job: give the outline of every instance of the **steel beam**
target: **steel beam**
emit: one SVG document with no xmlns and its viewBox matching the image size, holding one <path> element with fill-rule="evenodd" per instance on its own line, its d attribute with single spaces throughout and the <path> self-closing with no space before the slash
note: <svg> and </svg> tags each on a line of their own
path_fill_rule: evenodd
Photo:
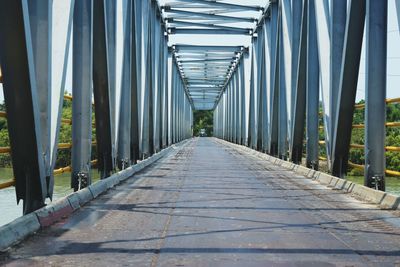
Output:
<svg viewBox="0 0 400 267">
<path fill-rule="evenodd" d="M 293 124 L 291 129 L 292 133 L 291 144 L 291 150 L 290 148 L 292 162 L 297 164 L 301 164 L 303 152 L 303 147 L 304 131 L 305 123 L 307 79 L 307 42 L 308 28 L 307 24 L 308 18 L 308 0 L 304 0 L 302 3 L 302 13 L 300 34 L 299 49 L 298 61 L 296 69 L 297 70 L 296 81 L 296 90 L 292 93 L 294 94 L 293 119 Z"/>
<path fill-rule="evenodd" d="M 154 110 L 155 104 L 154 106 L 155 82 L 154 75 L 156 71 L 156 67 L 154 63 L 155 54 L 154 47 L 157 45 L 156 40 L 154 37 L 155 27 L 156 22 L 157 24 L 155 13 L 153 9 L 154 2 L 149 0 L 150 4 L 149 25 L 149 37 L 147 57 L 147 70 L 146 75 L 147 85 L 145 88 L 146 92 L 144 92 L 148 94 L 148 101 L 144 103 L 149 107 L 144 106 L 144 111 L 148 113 L 147 120 L 148 118 L 148 128 L 144 130 L 148 132 L 148 150 L 146 156 L 152 156 L 155 152 L 155 140 L 154 136 L 155 130 L 154 124 L 155 118 Z"/>
<path fill-rule="evenodd" d="M 108 77 L 109 91 L 109 100 L 110 118 L 111 132 L 112 160 L 114 165 L 116 158 L 116 152 L 117 148 L 116 139 L 116 119 L 116 107 L 117 109 L 116 96 L 117 92 L 116 87 L 117 77 L 116 54 L 116 48 L 117 42 L 116 38 L 117 30 L 117 1 L 113 1 L 105 0 L 104 4 L 106 36 L 107 62 Z"/>
<path fill-rule="evenodd" d="M 316 27 L 315 8 L 313 0 L 308 0 L 308 17 L 307 46 L 307 67 L 306 78 L 307 86 L 306 101 L 307 105 L 306 114 L 306 166 L 315 170 L 318 170 L 319 164 L 319 88 L 320 80 L 318 56 L 318 44 Z"/>
<path fill-rule="evenodd" d="M 124 169 L 131 165 L 132 161 L 131 156 L 131 149 L 130 145 L 131 141 L 131 97 L 131 83 L 133 82 L 131 79 L 131 61 L 132 53 L 136 53 L 131 48 L 132 22 L 132 0 L 127 0 L 124 9 L 127 10 L 123 28 L 124 29 L 123 46 L 122 76 L 121 87 L 120 110 L 118 136 L 117 163 L 120 170 Z M 135 41 L 134 37 L 133 35 L 133 41 Z"/>
<path fill-rule="evenodd" d="M 83 0 L 81 1 L 76 1 L 74 9 L 73 32 L 73 51 L 72 62 L 73 60 L 72 83 L 73 87 L 72 92 L 74 97 L 72 111 L 72 141 L 73 145 L 71 154 L 72 160 L 71 187 L 76 191 L 91 184 L 90 168 L 92 140 L 92 61 L 93 56 L 92 45 L 92 29 L 93 7 L 92 0 Z"/>
<path fill-rule="evenodd" d="M 290 44 L 289 35 L 290 29 L 285 29 L 284 24 L 286 20 L 283 15 L 286 11 L 282 5 L 279 10 L 280 14 L 280 20 L 277 21 L 281 26 L 278 31 L 279 44 L 277 57 L 278 62 L 279 76 L 277 77 L 279 86 L 278 91 L 278 157 L 282 159 L 286 160 L 288 153 L 288 103 L 287 105 L 288 97 L 287 87 L 291 88 L 291 65 Z"/>
<path fill-rule="evenodd" d="M 263 126 L 262 130 L 263 134 L 263 152 L 267 153 L 270 149 L 270 128 L 269 126 L 271 122 L 270 112 L 271 90 L 271 86 L 270 82 L 271 78 L 270 71 L 271 73 L 271 45 L 269 36 L 271 29 L 270 19 L 265 19 L 262 30 L 263 40 L 262 47 L 263 51 L 262 66 L 262 72 L 263 78 L 261 82 L 261 89 L 262 87 L 264 97 L 262 109 L 263 117 Z"/>
<path fill-rule="evenodd" d="M 248 59 L 250 53 L 246 52 L 245 51 L 242 61 L 239 66 L 239 70 L 241 79 L 240 78 L 241 98 L 241 145 L 245 145 L 247 141 L 246 138 L 246 132 L 247 134 L 246 125 L 246 82 L 245 67 L 245 63 Z"/>
<path fill-rule="evenodd" d="M 344 177 L 347 171 L 349 148 L 351 136 L 354 109 L 360 61 L 365 19 L 365 0 L 351 0 L 349 12 L 346 27 L 345 40 L 342 65 L 339 91 L 337 112 L 335 115 L 335 129 L 333 138 L 332 157 L 332 174 L 339 177 Z"/>
<path fill-rule="evenodd" d="M 39 102 L 41 137 L 40 135 L 41 140 L 46 176 L 48 197 L 52 198 L 54 179 L 52 172 L 50 160 L 51 156 L 50 126 L 51 112 L 51 106 L 52 92 L 51 88 L 52 82 L 52 69 L 51 65 L 52 53 L 52 0 L 43 1 L 33 0 L 28 2 L 29 4 L 29 14 L 33 54 L 35 69 L 37 91 Z"/>
<path fill-rule="evenodd" d="M 213 34 L 220 35 L 251 35 L 252 33 L 250 30 L 246 29 L 221 29 L 215 28 L 217 29 L 211 28 L 206 29 L 192 28 L 170 28 L 169 31 L 170 34 L 186 34 L 190 35 L 192 34 L 196 34 L 215 35 Z"/>
<path fill-rule="evenodd" d="M 251 57 L 250 62 L 251 60 L 250 81 L 250 91 L 249 110 L 249 114 L 248 135 L 248 147 L 253 148 L 255 147 L 256 138 L 255 135 L 256 131 L 255 112 L 255 87 L 254 82 L 255 60 L 255 54 L 254 56 L 255 46 L 253 41 L 253 47 L 251 53 Z"/>
<path fill-rule="evenodd" d="M 181 0 L 178 2 L 183 2 L 196 4 L 200 4 L 202 9 L 203 8 L 208 8 L 208 7 L 212 8 L 216 8 L 231 9 L 238 10 L 257 11 L 262 11 L 263 7 L 251 5 L 243 5 L 228 3 L 219 2 L 204 0 Z"/>
<path fill-rule="evenodd" d="M 337 102 L 339 87 L 340 78 L 342 66 L 341 67 L 342 61 L 343 51 L 345 31 L 346 24 L 347 6 L 347 0 L 336 0 L 331 2 L 330 17 L 331 21 L 330 28 L 330 50 L 330 92 L 329 96 L 330 100 L 330 108 L 329 113 L 332 118 L 337 111 Z M 330 136 L 333 136 L 335 127 L 336 129 L 335 121 L 331 120 L 330 132 Z"/>
<path fill-rule="evenodd" d="M 146 158 L 151 154 L 150 143 L 150 138 L 152 138 L 152 126 L 153 120 L 150 124 L 150 111 L 152 107 L 150 104 L 150 95 L 152 86 L 151 83 L 151 75 L 152 71 L 150 54 L 151 52 L 151 7 L 150 9 L 151 4 L 150 1 L 142 1 L 142 12 L 143 34 L 141 43 L 142 49 L 141 53 L 142 61 L 139 67 L 143 69 L 142 73 L 141 82 L 141 101 L 142 105 L 141 110 L 141 141 L 142 145 L 141 150 L 142 158 Z"/>
<path fill-rule="evenodd" d="M 330 53 L 326 53 L 331 50 L 330 24 L 329 5 L 328 1 L 313 0 L 314 2 L 318 43 L 319 67 L 320 68 L 321 94 L 323 113 L 324 124 L 325 144 L 326 153 L 328 161 L 328 166 L 331 171 L 332 167 L 332 161 L 331 157 L 332 145 L 331 126 L 333 118 L 330 113 L 331 109 L 330 93 L 331 79 L 330 80 L 331 70 L 330 72 L 331 63 Z"/>
<path fill-rule="evenodd" d="M 140 50 L 141 44 L 140 30 L 137 30 L 142 26 L 139 22 L 141 17 L 140 15 L 141 11 L 140 1 L 128 0 L 132 2 L 131 3 L 132 12 L 131 10 L 131 23 L 130 46 L 131 55 L 130 60 L 130 77 L 131 81 L 130 88 L 131 115 L 130 142 L 130 151 L 131 155 L 130 158 L 135 165 L 140 157 L 140 122 L 139 118 L 140 114 L 139 112 L 140 108 L 140 96 L 139 92 L 141 88 L 141 54 Z"/>
<path fill-rule="evenodd" d="M 95 107 L 96 138 L 97 142 L 97 165 L 102 179 L 108 177 L 114 169 L 113 152 L 112 143 L 111 116 L 110 93 L 110 89 L 109 72 L 107 54 L 107 41 L 106 30 L 105 5 L 104 0 L 93 1 L 93 88 Z"/>
<path fill-rule="evenodd" d="M 164 11 L 168 14 L 182 15 L 190 17 L 200 17 L 210 19 L 219 19 L 223 20 L 227 22 L 248 22 L 252 23 L 253 22 L 257 22 L 257 18 L 245 17 L 238 17 L 221 15 L 217 15 L 206 13 L 188 11 L 180 10 L 172 8 L 168 8 Z M 166 17 L 169 18 L 169 16 Z"/>
<path fill-rule="evenodd" d="M 257 66 L 254 79 L 257 81 L 256 87 L 257 91 L 257 137 L 256 149 L 259 151 L 263 151 L 263 137 L 265 133 L 263 132 L 265 121 L 265 115 L 267 115 L 263 113 L 263 108 L 265 105 L 266 94 L 264 93 L 266 88 L 261 84 L 264 79 L 263 69 L 265 64 L 264 59 L 264 50 L 263 46 L 264 41 L 264 37 L 262 32 L 260 32 L 256 40 L 256 44 L 257 48 L 256 53 L 256 64 Z"/>
<path fill-rule="evenodd" d="M 385 191 L 385 146 L 386 134 L 385 130 L 386 112 L 386 88 L 387 66 L 387 23 L 388 1 L 367 0 L 366 17 L 366 93 L 365 126 L 365 172 L 364 185 L 380 190 Z"/>
<path fill-rule="evenodd" d="M 15 185 L 17 201 L 23 200 L 23 213 L 27 214 L 43 206 L 47 194 L 46 173 L 41 140 L 42 135 L 41 130 L 38 89 L 36 83 L 35 68 L 28 8 L 28 3 L 26 0 L 20 1 L 12 1 L 0 0 L 0 58 L 5 102 L 7 113 L 7 119 L 11 149 L 14 176 L 16 181 Z"/>
<path fill-rule="evenodd" d="M 270 38 L 271 46 L 271 85 L 271 97 L 270 112 L 271 116 L 270 131 L 270 146 L 269 153 L 274 156 L 278 156 L 278 119 L 279 111 L 278 107 L 279 101 L 279 75 L 280 71 L 279 66 L 279 60 L 278 53 L 279 55 L 280 38 L 278 38 L 278 34 L 280 31 L 280 14 L 277 3 L 271 3 L 270 13 L 271 11 L 271 24 Z"/>
</svg>

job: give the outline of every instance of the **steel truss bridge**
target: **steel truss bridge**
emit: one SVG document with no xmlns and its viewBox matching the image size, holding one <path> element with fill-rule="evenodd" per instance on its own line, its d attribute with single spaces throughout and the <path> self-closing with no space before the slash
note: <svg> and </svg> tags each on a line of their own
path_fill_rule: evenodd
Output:
<svg viewBox="0 0 400 267">
<path fill-rule="evenodd" d="M 231 158 L 231 154 L 215 151 L 224 146 L 244 154 L 243 145 L 256 151 L 260 157 L 272 157 L 296 164 L 290 166 L 305 164 L 312 173 L 319 169 L 321 159 L 326 161 L 329 172 L 334 177 L 344 178 L 349 167 L 365 169 L 365 186 L 385 192 L 385 174 L 400 175 L 397 171 L 385 169 L 385 151 L 400 151 L 398 147 L 386 147 L 386 127 L 399 127 L 400 122 L 386 122 L 386 105 L 400 102 L 400 98 L 386 100 L 388 0 L 277 0 L 263 1 L 161 0 L 62 0 L 0 0 L 0 79 L 4 92 L 5 110 L 0 113 L 0 117 L 7 120 L 10 146 L 0 148 L 0 153 L 11 154 L 14 178 L 0 184 L 0 188 L 15 187 L 17 202 L 22 200 L 24 215 L 42 210 L 48 197 L 52 199 L 56 175 L 71 172 L 71 188 L 80 193 L 92 185 L 91 170 L 95 165 L 104 181 L 151 160 L 174 147 L 181 149 L 187 163 L 177 163 L 180 170 L 214 176 L 224 174 L 217 171 L 226 166 L 236 169 L 216 154 Z M 217 139 L 184 141 L 193 137 L 193 110 L 214 110 L 214 137 L 242 146 L 236 146 Z M 355 105 L 363 41 L 366 49 L 365 104 Z M 72 162 L 68 167 L 56 168 L 57 153 L 61 150 L 70 150 Z M 365 165 L 359 165 L 349 162 L 349 149 L 364 149 Z M 352 128 L 364 128 L 365 144 L 351 144 Z M 353 126 L 353 114 L 356 109 L 365 109 L 365 123 Z M 70 142 L 60 142 L 60 127 L 73 127 Z M 63 103 L 72 102 L 72 116 L 63 118 Z M 194 168 L 190 158 L 198 160 L 203 169 Z M 400 1 L 396 1 L 397 13 L 400 19 Z M 249 159 L 250 155 L 237 162 L 238 166 Z M 202 172 L 213 165 L 216 171 Z M 166 175 L 174 175 L 172 167 Z M 208 154 L 201 146 L 209 147 Z M 384 199 L 390 194 L 382 193 Z"/>
</svg>

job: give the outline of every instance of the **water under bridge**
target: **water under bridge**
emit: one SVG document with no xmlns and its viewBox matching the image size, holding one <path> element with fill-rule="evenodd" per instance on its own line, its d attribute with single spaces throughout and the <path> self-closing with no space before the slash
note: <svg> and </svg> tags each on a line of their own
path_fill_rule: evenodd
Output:
<svg viewBox="0 0 400 267">
<path fill-rule="evenodd" d="M 400 25 L 400 1 L 362 0 L 277 0 L 273 1 L 149 0 L 67 0 L 63 1 L 21 0 L 14 1 L 0 0 L 0 79 L 4 94 L 4 109 L 0 114 L 8 130 L 9 146 L 0 147 L 0 153 L 9 157 L 14 175 L 7 181 L 0 180 L 0 188 L 15 188 L 16 202 L 22 202 L 23 216 L 0 227 L 0 264 L 11 266 L 349 266 L 395 266 L 400 264 L 400 197 L 385 191 L 387 177 L 400 176 L 399 171 L 387 169 L 385 162 L 386 152 L 397 153 L 400 148 L 387 144 L 386 131 L 400 126 L 400 121 L 386 121 L 386 107 L 400 102 L 400 98 L 387 98 L 388 14 L 396 17 L 396 28 Z M 195 110 L 213 110 L 213 137 L 193 137 Z M 53 196 L 58 175 L 69 174 L 72 193 L 57 199 Z M 363 186 L 345 179 L 349 168 L 361 169 L 365 175 Z M 364 78 L 365 103 L 355 104 L 360 75 Z M 350 149 L 362 150 L 363 164 L 349 161 Z M 352 144 L 352 129 L 363 130 L 364 144 Z M 353 124 L 353 114 L 363 110 L 363 124 Z M 65 153 L 71 156 L 67 166 L 59 166 L 59 157 Z M 92 169 L 98 169 L 100 180 L 95 181 Z M 365 45 L 365 60 L 360 59 Z M 365 67 L 364 75 L 359 74 L 361 66 Z"/>
</svg>

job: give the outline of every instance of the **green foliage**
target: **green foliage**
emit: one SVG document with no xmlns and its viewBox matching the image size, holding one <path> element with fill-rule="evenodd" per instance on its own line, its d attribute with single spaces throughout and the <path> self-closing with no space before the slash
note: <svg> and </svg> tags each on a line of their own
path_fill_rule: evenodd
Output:
<svg viewBox="0 0 400 267">
<path fill-rule="evenodd" d="M 400 147 L 400 127 L 386 127 L 386 146 Z M 386 168 L 391 170 L 400 171 L 400 152 L 386 152 Z M 388 122 L 400 122 L 400 104 L 387 104 L 386 121 Z M 363 165 L 365 160 L 364 153 L 364 149 L 350 149 L 349 160 L 354 163 L 361 164 Z M 356 144 L 365 145 L 365 140 L 364 129 L 353 129 L 352 133 L 351 144 Z M 364 124 L 364 109 L 358 109 L 354 111 L 353 124 Z M 353 169 L 350 173 L 350 175 L 363 175 L 362 171 Z M 360 101 L 358 104 L 364 103 L 364 101 Z"/>
<path fill-rule="evenodd" d="M 386 146 L 400 147 L 400 127 L 386 127 Z M 386 152 L 386 165 L 387 169 L 391 170 L 400 171 L 400 152 Z M 400 122 L 400 104 L 387 104 L 386 121 L 388 122 Z M 349 158 L 350 161 L 357 164 L 364 165 L 365 162 L 364 151 L 363 149 L 350 149 Z M 364 145 L 365 141 L 364 129 L 360 128 L 354 128 L 352 132 L 351 144 L 355 144 Z M 359 124 L 364 124 L 365 114 L 364 116 L 365 109 L 357 109 L 354 111 L 353 122 L 354 125 Z M 323 119 L 321 115 L 319 125 L 320 126 L 319 137 L 320 140 L 324 140 Z M 350 176 L 363 176 L 363 171 L 358 169 L 351 169 L 349 173 Z M 320 148 L 320 155 L 326 158 L 326 153 L 325 146 L 321 145 Z M 366 102 L 362 100 L 356 104 L 362 104 Z M 320 112 L 322 115 L 322 107 L 320 107 Z"/>
<path fill-rule="evenodd" d="M 213 111 L 211 110 L 195 110 L 193 114 L 194 121 L 194 125 L 193 132 L 194 136 L 199 136 L 200 129 L 205 129 L 206 131 L 207 136 L 212 136 L 213 134 Z"/>
<path fill-rule="evenodd" d="M 71 165 L 71 149 L 59 149 L 57 156 L 56 164 L 55 168 L 59 168 Z M 59 143 L 72 143 L 72 125 L 62 123 L 60 128 L 59 139 Z M 8 132 L 7 122 L 5 118 L 0 118 L 0 147 L 6 147 L 10 146 Z M 72 101 L 63 101 L 62 118 L 64 119 L 72 119 Z M 0 167 L 12 167 L 11 158 L 9 154 L 0 154 Z M 92 147 L 92 159 L 96 159 L 96 147 Z M 92 134 L 92 141 L 96 140 L 96 132 L 94 127 Z M 5 105 L 0 103 L 0 110 L 5 112 Z M 92 118 L 94 119 L 94 112 L 93 110 Z"/>
</svg>

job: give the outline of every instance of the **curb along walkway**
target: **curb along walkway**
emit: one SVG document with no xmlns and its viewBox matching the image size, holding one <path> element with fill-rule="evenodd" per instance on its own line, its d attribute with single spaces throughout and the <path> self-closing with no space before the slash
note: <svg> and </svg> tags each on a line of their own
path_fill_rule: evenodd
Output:
<svg viewBox="0 0 400 267">
<path fill-rule="evenodd" d="M 129 179 L 105 193 L 72 214 L 70 218 L 63 220 L 31 237 L 2 257 L 0 265 L 19 266 L 31 265 L 43 266 L 250 266 L 329 266 L 333 265 L 348 266 L 392 266 L 400 262 L 400 226 L 399 211 L 382 211 L 375 205 L 361 202 L 338 190 L 332 190 L 300 175 L 210 138 L 198 138 L 191 141 L 177 153 L 167 156 L 136 175 L 133 182 Z"/>
</svg>

